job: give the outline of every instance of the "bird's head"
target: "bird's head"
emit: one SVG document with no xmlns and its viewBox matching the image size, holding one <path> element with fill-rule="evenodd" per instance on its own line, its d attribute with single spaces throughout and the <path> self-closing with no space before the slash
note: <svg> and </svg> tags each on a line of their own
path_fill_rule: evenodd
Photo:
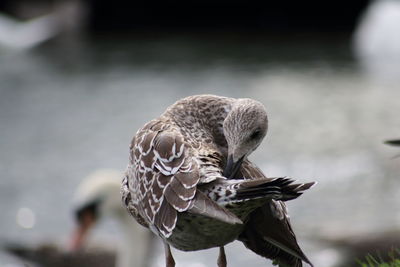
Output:
<svg viewBox="0 0 400 267">
<path fill-rule="evenodd" d="M 122 175 L 120 172 L 112 170 L 100 170 L 95 172 L 85 179 L 79 186 L 75 195 L 74 204 L 74 210 L 76 221 L 76 228 L 72 237 L 70 246 L 72 250 L 77 250 L 82 246 L 90 229 L 103 217 L 113 217 L 117 218 L 126 214 L 126 212 L 123 208 L 120 198 L 120 184 Z"/>
<path fill-rule="evenodd" d="M 250 99 L 244 98 L 246 99 L 238 99 L 233 105 L 231 110 L 225 119 L 223 125 L 224 134 L 228 145 L 228 154 L 227 163 L 224 172 L 224 176 L 228 178 L 234 178 L 240 167 L 243 160 L 255 150 L 261 143 L 267 132 L 268 124 L 267 113 L 264 106 L 260 102 Z"/>
</svg>

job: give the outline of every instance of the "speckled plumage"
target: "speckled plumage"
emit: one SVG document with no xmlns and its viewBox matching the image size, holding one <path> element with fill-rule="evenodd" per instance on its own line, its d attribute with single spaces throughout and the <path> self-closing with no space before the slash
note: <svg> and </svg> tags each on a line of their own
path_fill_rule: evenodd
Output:
<svg viewBox="0 0 400 267">
<path fill-rule="evenodd" d="M 295 184 L 289 178 L 268 178 L 246 158 L 261 142 L 267 131 L 267 119 L 265 110 L 261 103 L 250 99 L 237 99 L 208 95 L 186 97 L 172 105 L 158 118 L 151 121 L 138 130 L 131 143 L 129 163 L 122 186 L 122 199 L 128 210 L 139 223 L 149 228 L 169 244 L 181 250 L 190 251 L 223 246 L 237 239 L 241 240 L 247 247 L 260 255 L 294 266 L 301 266 L 301 260 L 310 263 L 298 246 L 287 215 L 284 201 L 296 198 L 315 183 Z M 229 154 L 234 161 L 243 160 L 239 170 L 231 180 L 222 174 Z M 269 221 L 271 225 L 264 224 L 265 216 L 269 216 L 265 221 Z M 274 234 L 274 229 L 279 230 L 278 234 Z"/>
</svg>

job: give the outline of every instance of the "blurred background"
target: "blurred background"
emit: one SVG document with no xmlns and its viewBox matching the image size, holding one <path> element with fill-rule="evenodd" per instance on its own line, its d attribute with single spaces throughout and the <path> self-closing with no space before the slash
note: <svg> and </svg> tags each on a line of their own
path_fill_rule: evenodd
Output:
<svg viewBox="0 0 400 267">
<path fill-rule="evenodd" d="M 266 106 L 270 121 L 268 136 L 251 158 L 268 176 L 290 176 L 302 181 L 318 181 L 318 185 L 288 204 L 293 226 L 303 249 L 315 266 L 349 266 L 369 252 L 373 253 L 400 245 L 400 168 L 399 147 L 384 146 L 383 140 L 400 137 L 400 0 L 317 1 L 159 1 L 140 2 L 77 0 L 1 0 L 0 8 L 0 245 L 13 243 L 33 249 L 45 244 L 53 244 L 62 251 L 66 250 L 75 225 L 73 202 L 76 189 L 84 178 L 96 169 L 112 168 L 123 172 L 128 162 L 128 146 L 135 131 L 146 122 L 162 113 L 166 107 L 185 96 L 207 93 L 232 97 L 250 97 L 260 101 Z M 124 233 L 112 217 L 101 221 L 92 231 L 88 243 L 113 251 Z M 228 266 L 272 266 L 270 262 L 252 253 L 237 242 L 227 247 Z M 183 254 L 173 250 L 178 266 L 200 267 L 216 265 L 217 249 Z M 152 267 L 164 266 L 163 252 L 160 244 L 156 242 L 146 261 Z M 24 261 L 1 250 L 0 267 L 24 267 Z"/>
</svg>

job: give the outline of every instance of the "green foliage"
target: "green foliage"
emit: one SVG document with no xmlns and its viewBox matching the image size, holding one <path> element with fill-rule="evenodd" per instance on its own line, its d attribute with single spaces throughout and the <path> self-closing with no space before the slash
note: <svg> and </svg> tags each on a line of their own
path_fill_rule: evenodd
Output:
<svg viewBox="0 0 400 267">
<path fill-rule="evenodd" d="M 361 267 L 400 267 L 400 250 L 398 249 L 394 249 L 388 254 L 389 258 L 389 261 L 385 261 L 380 258 L 375 257 L 371 255 L 367 255 L 364 261 L 358 261 Z"/>
</svg>

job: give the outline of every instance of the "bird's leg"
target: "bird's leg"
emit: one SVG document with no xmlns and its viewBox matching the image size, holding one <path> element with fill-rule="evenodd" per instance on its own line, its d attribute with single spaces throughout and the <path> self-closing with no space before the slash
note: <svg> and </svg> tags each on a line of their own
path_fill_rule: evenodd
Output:
<svg viewBox="0 0 400 267">
<path fill-rule="evenodd" d="M 164 243 L 165 252 L 166 266 L 167 267 L 175 267 L 175 262 L 171 252 L 169 244 L 168 245 L 165 241 Z"/>
<path fill-rule="evenodd" d="M 223 246 L 222 245 L 219 249 L 219 254 L 217 262 L 218 267 L 226 267 L 227 265 L 226 256 L 225 251 Z"/>
</svg>

